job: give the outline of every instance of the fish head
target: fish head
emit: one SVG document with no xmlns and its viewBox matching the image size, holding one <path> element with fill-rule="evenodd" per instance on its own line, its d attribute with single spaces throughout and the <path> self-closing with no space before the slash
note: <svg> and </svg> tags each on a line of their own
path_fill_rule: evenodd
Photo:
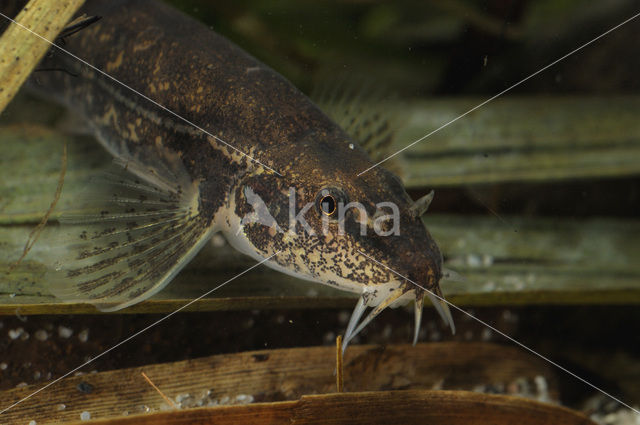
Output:
<svg viewBox="0 0 640 425">
<path fill-rule="evenodd" d="M 371 163 L 365 156 L 351 148 L 341 151 L 334 142 L 331 155 L 320 152 L 310 155 L 303 151 L 289 167 L 284 169 L 281 176 L 264 172 L 246 177 L 234 193 L 233 209 L 238 225 L 229 241 L 238 249 L 257 258 L 273 257 L 266 265 L 297 277 L 322 283 L 361 295 L 362 307 L 373 307 L 379 311 L 388 306 L 397 306 L 412 300 L 416 301 L 416 316 L 420 315 L 424 296 L 428 294 L 448 322 L 452 325 L 447 306 L 443 301 L 439 285 L 443 275 L 441 252 L 416 210 L 416 205 L 406 192 L 399 178 L 379 166 L 361 176 L 357 173 Z"/>
</svg>

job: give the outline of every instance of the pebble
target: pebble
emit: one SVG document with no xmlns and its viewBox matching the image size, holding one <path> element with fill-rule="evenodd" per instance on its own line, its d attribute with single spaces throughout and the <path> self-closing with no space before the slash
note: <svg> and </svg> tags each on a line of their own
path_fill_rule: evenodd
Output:
<svg viewBox="0 0 640 425">
<path fill-rule="evenodd" d="M 382 335 L 385 340 L 391 339 L 390 338 L 392 334 L 393 330 L 393 329 L 391 325 L 389 324 L 388 324 L 383 328 Z"/>
<path fill-rule="evenodd" d="M 86 411 L 84 411 L 80 414 L 80 418 L 82 421 L 86 421 L 91 419 L 91 415 L 90 412 Z"/>
<path fill-rule="evenodd" d="M 73 330 L 64 326 L 59 326 L 58 329 L 58 333 L 59 337 L 64 338 L 68 338 L 73 334 Z"/>
<path fill-rule="evenodd" d="M 347 310 L 343 310 L 338 313 L 338 320 L 340 324 L 346 324 L 349 320 L 350 316 L 350 312 L 346 311 Z"/>
<path fill-rule="evenodd" d="M 41 330 L 37 330 L 34 334 L 35 338 L 39 341 L 46 341 L 48 338 L 48 333 L 46 330 L 40 329 Z"/>
<path fill-rule="evenodd" d="M 252 317 L 249 317 L 243 324 L 243 328 L 246 329 L 250 329 L 254 327 L 255 321 Z"/>
<path fill-rule="evenodd" d="M 243 404 L 247 404 L 252 403 L 254 399 L 252 395 L 241 394 L 236 396 L 236 402 Z"/>
<path fill-rule="evenodd" d="M 323 342 L 326 346 L 327 345 L 335 344 L 335 340 L 336 336 L 334 332 L 329 331 L 323 335 Z"/>
<path fill-rule="evenodd" d="M 93 386 L 87 382 L 86 381 L 82 381 L 76 386 L 77 390 L 85 394 L 90 394 L 93 390 Z"/>
<path fill-rule="evenodd" d="M 89 334 L 89 330 L 88 329 L 84 329 L 78 334 L 78 338 L 80 342 L 84 343 L 88 341 Z"/>
<path fill-rule="evenodd" d="M 513 313 L 512 312 L 508 310 L 504 310 L 502 316 L 503 320 L 508 323 L 516 323 L 518 322 L 518 318 L 517 314 Z"/>
<path fill-rule="evenodd" d="M 6 362 L 1 362 L 0 365 L 0 370 L 6 370 L 8 366 Z"/>
<path fill-rule="evenodd" d="M 30 425 L 35 425 L 38 423 L 34 420 L 32 420 L 27 424 Z"/>
<path fill-rule="evenodd" d="M 56 410 L 61 411 L 66 409 L 66 405 L 61 403 L 56 406 Z"/>
<path fill-rule="evenodd" d="M 8 335 L 10 338 L 10 339 L 14 340 L 18 338 L 23 335 L 24 331 L 25 330 L 21 327 L 18 328 L 9 330 Z"/>
<path fill-rule="evenodd" d="M 485 327 L 482 331 L 481 336 L 482 341 L 490 341 L 492 337 L 492 332 L 490 329 L 486 328 Z"/>
</svg>

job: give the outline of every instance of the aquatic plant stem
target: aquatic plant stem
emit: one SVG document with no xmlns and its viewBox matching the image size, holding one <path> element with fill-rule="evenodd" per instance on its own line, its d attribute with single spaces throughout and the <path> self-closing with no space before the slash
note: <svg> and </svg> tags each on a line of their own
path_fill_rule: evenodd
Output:
<svg viewBox="0 0 640 425">
<path fill-rule="evenodd" d="M 25 28 L 40 34 L 48 40 L 54 40 L 65 27 L 67 23 L 83 4 L 85 0 L 30 0 L 14 20 L 21 25 L 10 24 L 0 39 L 0 115 L 51 46 L 43 40 L 32 36 Z"/>
</svg>

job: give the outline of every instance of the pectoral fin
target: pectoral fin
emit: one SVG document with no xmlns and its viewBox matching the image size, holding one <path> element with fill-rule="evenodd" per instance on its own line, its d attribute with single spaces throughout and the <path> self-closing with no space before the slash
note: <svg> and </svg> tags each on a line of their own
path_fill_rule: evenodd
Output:
<svg viewBox="0 0 640 425">
<path fill-rule="evenodd" d="M 54 271 L 47 274 L 52 293 L 66 301 L 91 303 L 103 311 L 118 310 L 148 298 L 163 288 L 198 251 L 213 233 L 213 228 L 200 213 L 198 205 L 198 188 L 184 173 L 171 171 L 166 167 L 147 168 L 140 164 L 121 162 L 121 166 L 90 184 L 85 205 L 76 210 L 64 213 L 60 219 L 62 226 L 56 242 Z"/>
</svg>

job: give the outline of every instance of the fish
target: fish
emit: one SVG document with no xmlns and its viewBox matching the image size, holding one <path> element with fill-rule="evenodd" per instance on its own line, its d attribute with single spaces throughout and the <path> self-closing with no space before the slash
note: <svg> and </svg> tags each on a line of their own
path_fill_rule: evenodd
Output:
<svg viewBox="0 0 640 425">
<path fill-rule="evenodd" d="M 39 66 L 64 72 L 39 72 L 28 81 L 31 88 L 57 100 L 79 117 L 113 159 L 114 168 L 91 181 L 85 199 L 78 199 L 74 209 L 61 215 L 62 226 L 57 239 L 56 260 L 47 276 L 52 293 L 64 301 L 91 303 L 103 311 L 116 311 L 142 301 L 162 290 L 216 233 L 221 233 L 232 247 L 276 270 L 309 281 L 318 282 L 359 296 L 345 333 L 343 348 L 384 309 L 415 302 L 414 345 L 418 337 L 425 295 L 454 333 L 455 326 L 440 286 L 444 274 L 442 253 L 421 219 L 434 194 L 413 201 L 396 175 L 380 166 L 357 176 L 374 163 L 366 146 L 380 146 L 389 136 L 388 128 L 380 118 L 363 120 L 343 105 L 335 119 L 275 71 L 206 26 L 163 3 L 151 0 L 88 1 L 79 13 L 102 18 L 64 39 L 64 52 L 52 48 Z"/>
</svg>

